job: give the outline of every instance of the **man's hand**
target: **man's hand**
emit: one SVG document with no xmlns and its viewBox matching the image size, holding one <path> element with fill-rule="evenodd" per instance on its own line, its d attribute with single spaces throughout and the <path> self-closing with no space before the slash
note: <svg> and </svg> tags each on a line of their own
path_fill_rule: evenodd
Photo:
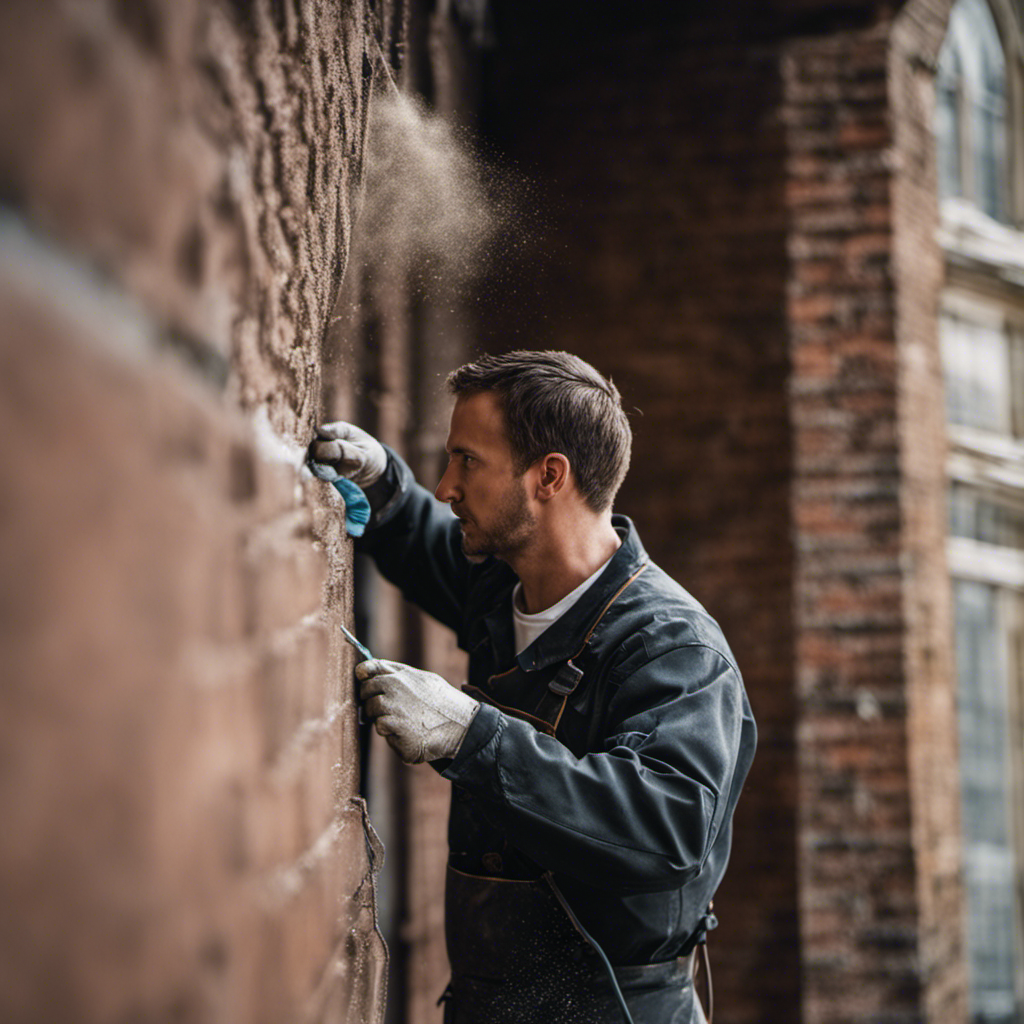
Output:
<svg viewBox="0 0 1024 1024">
<path fill-rule="evenodd" d="M 368 433 L 360 428 L 344 421 L 338 421 L 320 426 L 308 449 L 309 468 L 321 479 L 331 483 L 340 478 L 347 478 L 361 487 L 366 487 L 377 481 L 384 472 L 387 464 L 387 455 L 382 445 Z"/>
<path fill-rule="evenodd" d="M 361 683 L 361 695 L 366 713 L 375 720 L 376 729 L 407 764 L 454 757 L 479 706 L 478 702 L 450 684 L 438 675 L 400 663 L 375 659 L 358 664 L 354 672 Z"/>
</svg>

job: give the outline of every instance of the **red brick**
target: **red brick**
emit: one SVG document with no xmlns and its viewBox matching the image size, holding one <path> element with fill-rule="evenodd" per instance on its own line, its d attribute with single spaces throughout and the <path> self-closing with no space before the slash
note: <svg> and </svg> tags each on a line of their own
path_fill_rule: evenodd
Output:
<svg viewBox="0 0 1024 1024">
<path fill-rule="evenodd" d="M 6 827 L 0 855 L 4 907 L 0 1016 L 9 1021 L 74 1020 L 282 1021 L 301 1017 L 332 969 L 364 979 L 330 1020 L 372 1019 L 382 957 L 360 887 L 365 845 L 360 822 L 341 810 L 357 783 L 354 713 L 338 685 L 341 657 L 326 631 L 351 610 L 351 549 L 322 493 L 297 477 L 302 446 L 319 411 L 321 346 L 348 251 L 353 160 L 362 133 L 363 54 L 371 43 L 361 8 L 336 9 L 302 0 L 276 5 L 280 28 L 262 5 L 245 14 L 205 0 L 142 5 L 94 4 L 88 18 L 55 4 L 17 5 L 0 11 L 0 147 L 10 195 L 0 276 L 3 456 L 6 490 L 0 544 L 6 584 L 0 602 L 5 668 L 2 805 Z M 270 882 L 285 876 L 295 883 L 289 900 L 273 902 Z M 253 409 L 265 401 L 269 430 L 253 431 Z M 316 839 L 338 826 L 336 840 L 317 854 Z"/>
</svg>

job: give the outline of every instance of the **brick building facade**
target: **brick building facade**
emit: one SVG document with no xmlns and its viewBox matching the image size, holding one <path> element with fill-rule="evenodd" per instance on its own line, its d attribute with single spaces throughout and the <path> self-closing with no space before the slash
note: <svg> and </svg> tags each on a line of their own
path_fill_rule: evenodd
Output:
<svg viewBox="0 0 1024 1024">
<path fill-rule="evenodd" d="M 350 246 L 370 97 L 396 17 L 387 4 L 160 2 L 8 3 L 0 11 L 0 267 L 3 506 L 0 546 L 3 654 L 0 879 L 0 1018 L 8 1022 L 379 1020 L 385 955 L 374 928 L 371 878 L 375 857 L 360 802 L 350 652 L 335 627 L 351 613 L 352 554 L 329 493 L 299 472 L 304 445 L 324 407 L 322 356 Z"/>
<path fill-rule="evenodd" d="M 352 617 L 375 651 L 460 674 L 450 639 L 354 564 L 329 493 L 299 472 L 302 447 L 318 417 L 351 416 L 405 452 L 424 478 L 432 477 L 445 432 L 442 374 L 476 348 L 567 347 L 612 375 L 634 415 L 635 455 L 618 507 L 636 520 L 648 551 L 720 619 L 744 671 L 761 734 L 758 757 L 742 801 L 712 949 L 719 1024 L 1000 1021 L 997 994 L 1021 990 L 1020 920 L 991 948 L 977 939 L 980 839 L 963 836 L 959 758 L 965 673 L 956 577 L 975 583 L 992 555 L 1007 595 L 1024 589 L 1010 541 L 995 555 L 947 522 L 950 479 L 1019 510 L 1024 376 L 1009 388 L 1006 438 L 986 444 L 947 416 L 949 331 L 962 310 L 996 302 L 1024 325 L 1019 229 L 1024 225 L 1022 10 L 1010 0 L 958 0 L 990 8 L 1005 57 L 1003 205 L 978 228 L 980 178 L 939 179 L 936 147 L 953 0 L 842 0 L 610 5 L 502 0 L 371 3 L 96 0 L 91 4 L 9 3 L 0 14 L 0 244 L 3 653 L 0 880 L 4 905 L 0 1006 L 3 1020 L 371 1021 L 382 1013 L 385 954 L 375 931 L 349 652 L 334 625 Z M 393 951 L 389 1020 L 436 1024 L 446 974 L 440 904 L 447 785 L 428 769 L 404 770 L 378 749 L 361 768 L 388 851 L 382 921 Z M 416 233 L 432 205 L 479 217 L 475 182 L 445 139 L 446 184 L 389 159 L 401 146 L 386 102 L 417 94 L 453 121 L 474 127 L 524 183 L 486 280 L 473 280 L 484 224 L 436 247 Z M 1023 780 L 1019 696 L 1007 703 L 1009 793 Z M 999 992 L 979 981 L 992 956 L 1009 956 Z M 372 140 L 391 139 L 375 165 Z"/>
</svg>

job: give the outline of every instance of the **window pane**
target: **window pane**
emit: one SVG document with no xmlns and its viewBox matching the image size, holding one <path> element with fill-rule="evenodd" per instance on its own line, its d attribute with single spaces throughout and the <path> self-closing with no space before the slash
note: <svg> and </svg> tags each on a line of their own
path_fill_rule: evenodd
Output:
<svg viewBox="0 0 1024 1024">
<path fill-rule="evenodd" d="M 948 38 L 940 54 L 936 84 L 936 108 L 934 129 L 936 138 L 939 194 L 940 198 L 962 195 L 963 189 L 960 167 L 962 142 L 958 114 L 961 71 L 956 51 Z"/>
<path fill-rule="evenodd" d="M 1005 219 L 1004 187 L 1004 173 L 1006 148 L 1005 127 L 1005 99 L 1001 91 L 1004 85 L 1003 77 L 995 75 L 993 69 L 989 68 L 981 94 L 972 97 L 973 135 L 976 141 L 975 152 L 975 199 L 978 206 L 993 218 L 999 220 Z"/>
<path fill-rule="evenodd" d="M 1017 1021 L 1016 966 L 1016 863 L 1010 814 L 1010 789 L 1007 726 L 1008 708 L 1005 659 L 1001 655 L 1005 639 L 1000 634 L 997 588 L 987 584 L 954 581 L 956 651 L 958 676 L 961 776 L 968 924 L 968 942 L 971 976 L 971 1012 L 973 1021 L 1006 1024 Z"/>
<path fill-rule="evenodd" d="M 957 0 L 951 11 L 946 36 L 939 58 L 936 86 L 936 111 L 934 129 L 936 137 L 940 196 L 960 195 L 972 202 L 994 219 L 1006 220 L 1008 215 L 1008 181 L 1006 97 L 1006 62 L 1002 42 L 987 0 Z"/>
<path fill-rule="evenodd" d="M 994 545 L 1010 548 L 1024 550 L 1024 507 L 983 494 L 974 488 L 958 483 L 953 483 L 950 488 L 949 515 L 949 532 L 951 536 L 963 537 Z"/>
<path fill-rule="evenodd" d="M 940 320 L 940 337 L 946 382 L 947 416 L 949 422 L 1007 434 L 1012 431 L 1011 398 L 1010 340 L 1006 330 L 991 324 L 976 323 L 947 313 Z"/>
</svg>

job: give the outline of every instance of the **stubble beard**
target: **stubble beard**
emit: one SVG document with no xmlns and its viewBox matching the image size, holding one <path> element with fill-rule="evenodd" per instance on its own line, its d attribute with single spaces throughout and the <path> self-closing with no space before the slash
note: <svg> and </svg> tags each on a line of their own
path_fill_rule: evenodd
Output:
<svg viewBox="0 0 1024 1024">
<path fill-rule="evenodd" d="M 521 478 L 514 481 L 504 496 L 497 511 L 495 521 L 484 531 L 474 519 L 472 526 L 478 535 L 469 541 L 463 526 L 461 544 L 463 553 L 470 559 L 476 561 L 492 556 L 507 561 L 524 548 L 532 536 L 536 525 L 536 518 L 530 511 L 524 486 Z"/>
</svg>

